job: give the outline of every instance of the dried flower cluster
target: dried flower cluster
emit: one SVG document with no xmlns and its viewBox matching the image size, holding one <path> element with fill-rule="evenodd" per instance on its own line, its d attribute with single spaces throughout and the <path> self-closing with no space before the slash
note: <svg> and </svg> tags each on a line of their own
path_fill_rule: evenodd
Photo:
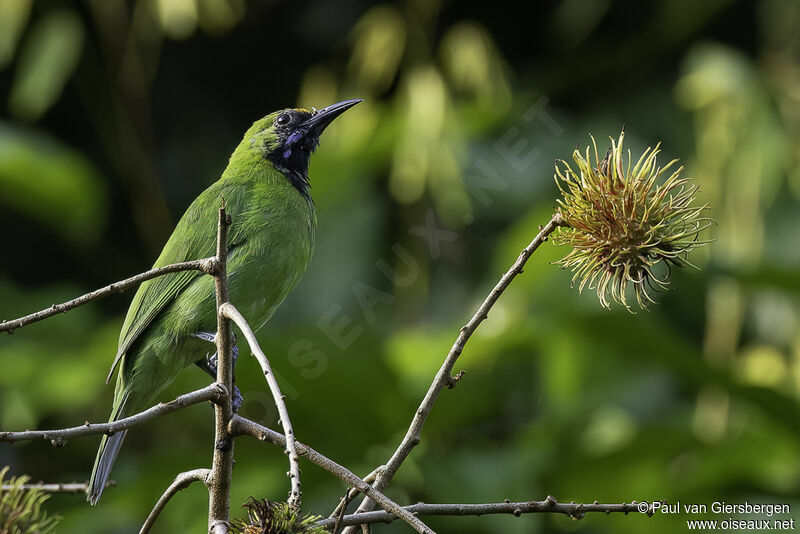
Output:
<svg viewBox="0 0 800 534">
<path fill-rule="evenodd" d="M 593 138 L 595 166 L 588 146 L 584 154 L 576 149 L 572 156 L 578 171 L 562 160 L 557 162 L 555 178 L 562 195 L 558 202 L 564 225 L 552 236 L 555 244 L 572 246 L 571 252 L 557 263 L 574 272 L 573 283 L 579 281 L 579 289 L 595 289 L 602 305 L 607 308 L 612 300 L 631 310 L 627 300 L 630 285 L 640 307 L 646 309 L 648 302 L 654 302 L 648 291 L 668 288 L 672 266 L 693 266 L 687 259 L 689 251 L 708 242 L 699 240 L 699 233 L 714 222 L 702 215 L 708 205 L 695 205 L 696 186 L 689 185 L 690 179 L 679 177 L 683 167 L 677 167 L 662 184 L 657 183 L 678 160 L 673 160 L 663 167 L 657 167 L 656 158 L 660 147 L 648 148 L 631 169 L 632 158 L 628 151 L 627 166 L 623 163 L 624 130 L 600 162 Z M 667 269 L 658 269 L 662 263 Z"/>
</svg>

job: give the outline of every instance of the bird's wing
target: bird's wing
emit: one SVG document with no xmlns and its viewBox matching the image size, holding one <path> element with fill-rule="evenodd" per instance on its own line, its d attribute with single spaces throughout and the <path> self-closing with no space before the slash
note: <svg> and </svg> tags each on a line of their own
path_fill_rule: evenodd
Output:
<svg viewBox="0 0 800 534">
<path fill-rule="evenodd" d="M 202 193 L 190 206 L 180 220 L 152 268 L 160 267 L 175 263 L 209 257 L 215 255 L 218 214 L 218 210 L 224 199 L 228 204 L 228 213 L 238 212 L 243 207 L 230 204 L 242 198 L 223 181 L 218 181 Z M 130 306 L 120 333 L 118 351 L 112 364 L 107 379 L 108 383 L 122 357 L 142 333 L 163 310 L 198 276 L 203 275 L 199 271 L 191 270 L 167 274 L 144 282 L 137 291 Z M 229 250 L 243 241 L 244 236 L 233 227 L 227 242 Z"/>
</svg>

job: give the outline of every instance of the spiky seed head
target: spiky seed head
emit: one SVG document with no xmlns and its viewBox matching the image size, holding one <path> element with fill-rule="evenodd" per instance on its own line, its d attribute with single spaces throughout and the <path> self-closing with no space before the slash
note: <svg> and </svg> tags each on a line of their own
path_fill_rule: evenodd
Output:
<svg viewBox="0 0 800 534">
<path fill-rule="evenodd" d="M 699 233 L 714 222 L 702 215 L 709 205 L 695 205 L 696 186 L 690 184 L 690 178 L 681 177 L 682 166 L 674 169 L 677 160 L 673 160 L 663 167 L 658 167 L 656 160 L 660 144 L 646 150 L 631 169 L 632 157 L 628 150 L 627 163 L 623 161 L 624 129 L 617 140 L 611 139 L 611 147 L 600 161 L 596 144 L 592 137 L 593 155 L 587 146 L 584 154 L 576 148 L 572 157 L 578 171 L 562 160 L 556 163 L 555 180 L 561 193 L 558 209 L 565 225 L 559 228 L 553 237 L 553 243 L 573 247 L 557 264 L 574 272 L 572 283 L 579 283 L 579 291 L 587 288 L 595 290 L 602 305 L 608 309 L 612 300 L 632 311 L 628 301 L 628 294 L 631 287 L 640 308 L 647 309 L 647 302 L 654 303 L 650 292 L 668 288 L 672 266 L 694 266 L 687 258 L 690 251 L 708 242 L 699 240 Z M 672 173 L 661 182 L 669 169 Z"/>
<path fill-rule="evenodd" d="M 232 533 L 237 534 L 325 534 L 326 530 L 315 525 L 323 517 L 311 514 L 304 514 L 287 503 L 283 502 L 274 502 L 264 499 L 258 500 L 250 496 L 249 501 L 242 506 L 248 510 L 248 519 L 237 519 L 232 522 Z"/>
</svg>

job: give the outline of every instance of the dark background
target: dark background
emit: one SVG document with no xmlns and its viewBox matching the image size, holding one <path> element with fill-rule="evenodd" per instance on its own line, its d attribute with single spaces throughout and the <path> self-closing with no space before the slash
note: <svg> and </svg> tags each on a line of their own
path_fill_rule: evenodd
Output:
<svg viewBox="0 0 800 534">
<path fill-rule="evenodd" d="M 648 313 L 602 309 L 594 294 L 569 288 L 571 275 L 551 264 L 568 251 L 546 243 L 472 338 L 457 367 L 468 371 L 456 390 L 443 392 L 416 448 L 387 493 L 400 503 L 529 500 L 553 495 L 563 501 L 767 502 L 799 506 L 798 411 L 800 348 L 798 293 L 800 201 L 800 5 L 792 0 L 673 2 L 563 0 L 558 2 L 250 2 L 231 0 L 15 1 L 0 6 L 0 318 L 16 317 L 148 269 L 191 199 L 219 176 L 241 135 L 254 120 L 282 106 L 324 106 L 347 97 L 366 99 L 327 131 L 310 167 L 319 223 L 317 249 L 304 280 L 258 337 L 283 380 L 298 438 L 362 475 L 387 460 L 462 324 L 556 206 L 553 163 L 596 139 L 601 150 L 624 128 L 633 157 L 662 141 L 662 163 L 679 156 L 719 225 L 705 237 L 715 241 L 690 257 L 702 270 L 674 272 L 673 286 Z M 108 417 L 112 388 L 103 384 L 130 295 L 113 297 L 0 338 L 0 429 L 67 427 Z M 210 464 L 213 426 L 209 406 L 198 406 L 131 430 L 112 477 L 119 483 L 92 509 L 78 496 L 54 496 L 46 508 L 64 516 L 59 532 L 134 532 L 177 472 Z M 441 532 L 681 532 L 692 515 L 674 516 L 590 516 L 578 523 L 561 516 L 430 518 L 429 525 Z M 41 442 L 0 446 L 0 465 L 51 483 L 87 479 L 99 440 L 86 438 L 56 450 Z M 232 507 L 252 497 L 283 499 L 288 489 L 285 458 L 276 447 L 238 440 Z M 197 485 L 176 496 L 157 523 L 156 532 L 199 532 L 205 528 L 207 492 Z M 246 416 L 274 426 L 274 411 L 254 361 L 243 357 L 237 372 Z M 304 463 L 304 508 L 327 516 L 345 488 L 337 479 Z M 186 370 L 163 399 L 208 383 L 200 371 Z M 397 250 L 408 253 L 415 267 L 403 281 L 386 278 L 380 264 L 405 274 L 408 261 Z M 349 319 L 339 343 L 321 323 Z M 432 248 L 424 237 L 426 223 L 447 232 Z M 364 309 L 357 298 L 369 285 L 381 301 Z M 405 532 L 407 526 L 375 526 L 375 532 Z M 545 114 L 525 115 L 537 103 Z"/>
</svg>

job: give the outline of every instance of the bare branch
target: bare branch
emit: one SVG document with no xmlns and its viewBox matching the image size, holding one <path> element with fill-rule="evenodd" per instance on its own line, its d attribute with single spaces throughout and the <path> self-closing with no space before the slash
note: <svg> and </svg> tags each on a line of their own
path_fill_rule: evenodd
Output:
<svg viewBox="0 0 800 534">
<path fill-rule="evenodd" d="M 104 434 L 113 434 L 192 405 L 207 401 L 218 403 L 228 395 L 223 385 L 217 383 L 212 383 L 207 387 L 182 395 L 167 403 L 161 403 L 137 414 L 109 423 L 86 423 L 80 426 L 54 430 L 29 430 L 18 432 L 0 432 L 0 442 L 12 442 L 41 439 L 49 441 L 55 446 L 64 446 L 69 439 L 91 435 Z"/>
<path fill-rule="evenodd" d="M 66 312 L 89 302 L 117 293 L 124 291 L 148 280 L 167 274 L 181 271 L 198 270 L 207 274 L 212 274 L 216 271 L 214 258 L 203 259 L 184 262 L 169 265 L 144 272 L 122 281 L 116 282 L 61 304 L 55 304 L 45 309 L 14 320 L 5 320 L 0 323 L 0 332 L 7 331 L 10 335 L 16 329 L 47 318 L 57 314 Z"/>
<path fill-rule="evenodd" d="M 209 483 L 208 479 L 211 473 L 210 469 L 196 469 L 191 471 L 180 473 L 161 496 L 147 518 L 140 530 L 138 534 L 145 534 L 149 532 L 161 512 L 172 497 L 178 492 L 186 488 L 193 482 L 200 481 L 207 485 L 208 487 Z"/>
<path fill-rule="evenodd" d="M 254 356 L 258 360 L 270 389 L 279 414 L 279 423 L 283 428 L 286 441 L 285 453 L 289 456 L 289 470 L 288 474 L 291 484 L 291 489 L 288 501 L 289 505 L 300 510 L 302 497 L 299 464 L 295 436 L 285 401 L 285 397 L 282 393 L 272 370 L 268 359 L 262 350 L 252 330 L 247 322 L 237 309 L 231 303 L 225 303 L 220 308 L 220 314 L 234 321 L 244 335 Z"/>
<path fill-rule="evenodd" d="M 216 256 L 215 287 L 217 318 L 216 348 L 217 352 L 217 381 L 225 386 L 228 393 L 223 402 L 215 406 L 215 442 L 211 472 L 209 476 L 209 532 L 213 534 L 225 534 L 229 531 L 230 509 L 230 492 L 232 479 L 234 443 L 228 428 L 232 413 L 231 394 L 233 390 L 233 362 L 232 351 L 233 343 L 230 322 L 221 312 L 221 308 L 229 299 L 227 276 L 227 235 L 231 220 L 227 214 L 224 204 L 219 210 Z"/>
<path fill-rule="evenodd" d="M 517 275 L 521 273 L 525 264 L 534 252 L 563 221 L 559 213 L 555 213 L 548 222 L 521 253 L 509 270 L 503 275 L 467 324 L 462 327 L 456 340 L 439 370 L 415 414 L 404 438 L 378 477 L 374 485 L 378 491 L 383 491 L 394 476 L 413 448 L 419 443 L 422 429 L 442 389 L 455 384 L 459 378 L 451 376 L 455 364 L 470 337 L 481 323 L 487 318 L 490 310 Z M 375 505 L 366 498 L 358 509 L 357 513 L 371 511 Z M 349 534 L 355 534 L 352 527 L 344 531 Z"/>
<path fill-rule="evenodd" d="M 25 484 L 19 485 L 5 485 L 0 486 L 0 490 L 7 491 L 16 488 L 26 491 L 33 490 L 37 490 L 49 493 L 57 493 L 80 494 L 85 493 L 89 484 L 85 482 L 59 483 L 48 483 L 40 482 L 38 483 Z M 116 482 L 112 480 L 106 482 L 105 488 L 116 486 Z"/>
<path fill-rule="evenodd" d="M 329 516 L 329 518 L 337 519 L 338 522 L 334 523 L 332 530 L 334 534 L 338 534 L 341 525 L 340 521 L 345 516 L 347 508 L 351 501 L 356 498 L 359 492 L 353 488 L 348 488 L 344 495 L 337 506 Z M 372 484 L 376 478 L 379 471 L 384 467 L 382 465 L 374 470 L 364 478 L 365 482 Z"/>
<path fill-rule="evenodd" d="M 374 488 L 369 484 L 349 470 L 325 456 L 300 442 L 296 442 L 298 454 L 333 474 L 376 502 L 382 507 L 414 528 L 417 532 L 430 534 L 434 532 L 415 516 Z M 248 435 L 262 441 L 268 441 L 281 447 L 286 447 L 286 439 L 284 435 L 238 415 L 234 414 L 230 422 L 231 434 L 235 436 Z"/>
<path fill-rule="evenodd" d="M 554 497 L 550 496 L 543 501 L 488 503 L 482 504 L 430 504 L 420 503 L 404 507 L 406 511 L 419 515 L 470 516 L 477 516 L 489 514 L 510 514 L 518 517 L 524 514 L 537 513 L 555 513 L 567 515 L 575 519 L 582 519 L 587 512 L 615 513 L 625 513 L 640 512 L 638 502 L 616 504 L 582 503 L 558 503 Z M 364 524 L 387 523 L 394 521 L 397 517 L 386 511 L 374 511 L 347 515 L 341 519 L 342 526 L 355 526 Z M 336 518 L 326 518 L 315 525 L 327 528 L 333 528 L 336 522 Z M 652 515 L 652 504 L 644 511 L 648 515 Z"/>
</svg>

